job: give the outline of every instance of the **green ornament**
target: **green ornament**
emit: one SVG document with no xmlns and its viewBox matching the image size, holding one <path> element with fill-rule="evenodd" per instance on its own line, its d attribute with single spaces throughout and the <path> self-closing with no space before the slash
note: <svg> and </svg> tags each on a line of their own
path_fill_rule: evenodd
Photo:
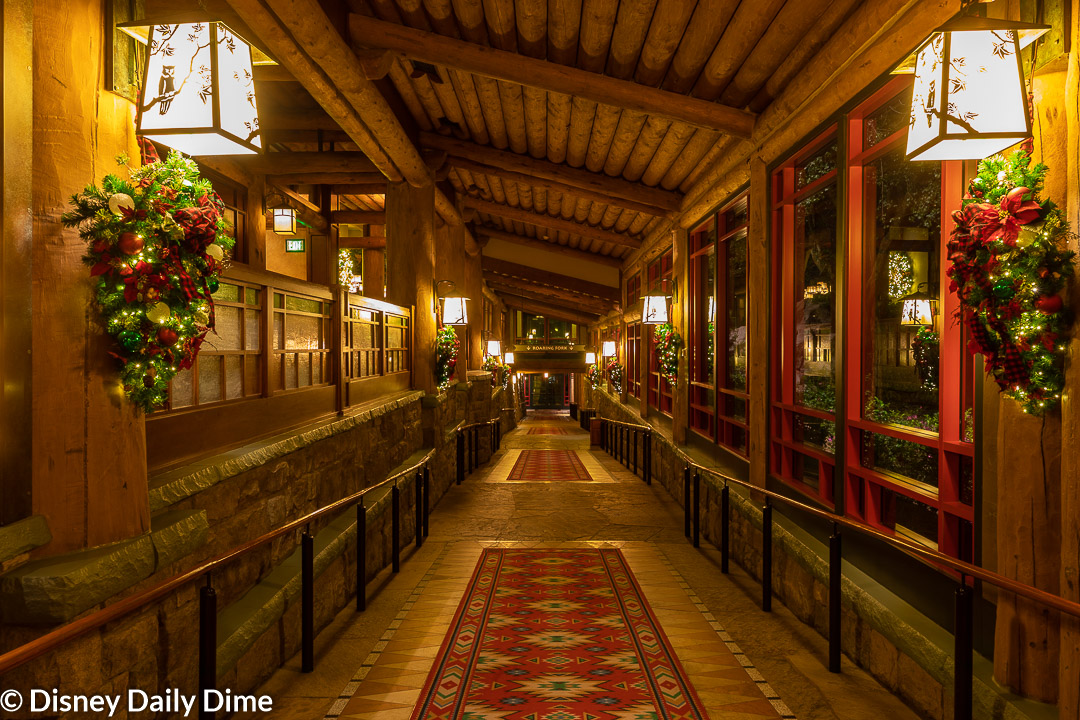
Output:
<svg viewBox="0 0 1080 720">
<path fill-rule="evenodd" d="M 141 344 L 143 339 L 141 333 L 131 330 L 125 330 L 120 332 L 117 336 L 119 342 L 126 350 L 133 351 L 137 350 Z"/>
<path fill-rule="evenodd" d="M 1011 299 L 1015 294 L 1015 290 L 1012 281 L 1001 279 L 994 285 L 993 290 L 994 295 L 1000 299 L 1007 300 Z"/>
<path fill-rule="evenodd" d="M 207 282 L 207 287 L 211 293 L 215 293 L 219 287 L 219 283 L 216 277 L 211 277 Z"/>
</svg>

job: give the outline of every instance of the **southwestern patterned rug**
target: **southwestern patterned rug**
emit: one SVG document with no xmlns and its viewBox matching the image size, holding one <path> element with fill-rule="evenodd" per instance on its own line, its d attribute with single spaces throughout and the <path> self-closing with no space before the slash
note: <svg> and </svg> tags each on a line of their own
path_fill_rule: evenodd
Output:
<svg viewBox="0 0 1080 720">
<path fill-rule="evenodd" d="M 619 549 L 486 549 L 482 555 L 413 712 L 412 720 L 702 720 L 709 718 Z"/>
<path fill-rule="evenodd" d="M 512 481 L 588 481 L 592 479 L 575 451 L 569 450 L 523 450 L 506 479 Z"/>
<path fill-rule="evenodd" d="M 569 434 L 565 428 L 557 427 L 536 427 L 528 429 L 528 434 L 535 435 L 564 435 Z"/>
</svg>

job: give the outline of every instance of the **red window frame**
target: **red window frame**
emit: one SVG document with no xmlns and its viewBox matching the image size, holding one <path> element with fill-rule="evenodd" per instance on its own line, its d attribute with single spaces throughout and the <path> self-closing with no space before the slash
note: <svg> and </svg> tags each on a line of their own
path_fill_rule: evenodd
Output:
<svg viewBox="0 0 1080 720">
<path fill-rule="evenodd" d="M 715 386 L 716 337 L 715 324 L 712 333 L 702 330 L 708 310 L 708 296 L 704 280 L 710 261 L 713 266 L 713 298 L 716 298 L 717 282 L 716 242 L 718 217 L 711 215 L 689 233 L 689 263 L 690 319 L 688 331 L 689 361 L 689 428 L 695 433 L 711 441 L 716 441 L 716 418 L 717 408 Z M 708 369 L 706 359 L 710 340 L 713 344 L 713 369 Z"/>
<path fill-rule="evenodd" d="M 640 399 L 641 395 L 640 370 L 640 364 L 642 329 L 642 323 L 632 323 L 627 325 L 627 360 L 624 375 L 624 381 L 627 386 L 627 391 L 630 396 Z"/>
<path fill-rule="evenodd" d="M 655 347 L 656 342 L 655 335 L 650 328 L 646 328 L 649 338 L 648 342 L 649 354 L 648 406 L 669 417 L 671 416 L 673 407 L 673 397 L 671 385 L 660 375 Z M 662 292 L 670 282 L 673 268 L 673 251 L 669 250 L 648 266 L 648 276 L 649 292 Z"/>
<path fill-rule="evenodd" d="M 626 279 L 625 299 L 625 303 L 624 307 L 627 309 L 632 308 L 641 298 L 640 290 L 641 286 L 641 273 L 635 273 Z"/>
</svg>

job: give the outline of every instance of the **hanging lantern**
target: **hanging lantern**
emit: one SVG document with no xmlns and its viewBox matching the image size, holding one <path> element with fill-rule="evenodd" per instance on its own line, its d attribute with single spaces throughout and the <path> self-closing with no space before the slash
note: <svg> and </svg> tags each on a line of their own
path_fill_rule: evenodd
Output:
<svg viewBox="0 0 1080 720">
<path fill-rule="evenodd" d="M 924 290 L 927 286 L 926 282 L 919 285 L 919 291 L 908 295 L 903 298 L 903 304 L 901 314 L 901 326 L 933 326 L 934 306 L 936 298 Z"/>
<path fill-rule="evenodd" d="M 596 354 L 593 352 L 587 352 L 585 356 L 585 364 L 590 365 L 595 364 L 596 360 Z"/>
<path fill-rule="evenodd" d="M 508 365 L 513 365 L 515 361 L 514 352 L 507 352 L 504 358 L 504 362 Z"/>
<path fill-rule="evenodd" d="M 189 155 L 257 154 L 262 148 L 252 66 L 251 46 L 221 22 L 208 22 L 153 25 L 149 38 L 149 55 L 143 85 L 143 103 L 140 107 L 137 133 Z"/>
<path fill-rule="evenodd" d="M 443 324 L 448 325 L 468 325 L 466 302 L 467 298 L 461 297 L 443 297 Z"/>
<path fill-rule="evenodd" d="M 951 21 L 942 26 L 916 51 L 911 115 L 907 143 L 908 160 L 949 160 L 980 159 L 994 154 L 1031 136 L 1032 132 L 1020 50 L 1049 27 L 1045 26 L 965 16 Z"/>
<path fill-rule="evenodd" d="M 272 212 L 273 216 L 273 232 L 280 234 L 294 234 L 297 232 L 296 225 L 296 216 L 294 208 L 282 207 L 280 208 L 273 208 Z"/>
<path fill-rule="evenodd" d="M 487 354 L 490 356 L 501 356 L 501 342 L 498 340 L 489 340 L 487 343 Z"/>
<path fill-rule="evenodd" d="M 667 296 L 655 294 L 645 295 L 643 299 L 642 323 L 647 324 L 662 324 L 668 322 L 668 300 Z"/>
<path fill-rule="evenodd" d="M 614 357 L 616 354 L 616 343 L 612 340 L 608 340 L 603 343 L 602 353 L 603 357 Z"/>
</svg>

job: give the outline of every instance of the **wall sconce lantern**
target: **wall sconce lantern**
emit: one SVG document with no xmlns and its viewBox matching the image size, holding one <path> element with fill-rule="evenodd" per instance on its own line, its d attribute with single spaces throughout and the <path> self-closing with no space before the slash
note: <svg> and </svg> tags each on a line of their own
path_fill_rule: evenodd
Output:
<svg viewBox="0 0 1080 720">
<path fill-rule="evenodd" d="M 585 362 L 588 366 L 596 363 L 596 356 L 595 352 L 587 352 L 585 356 Z"/>
<path fill-rule="evenodd" d="M 294 208 L 284 207 L 272 208 L 273 220 L 273 232 L 280 234 L 295 234 L 297 230 L 296 214 Z"/>
<path fill-rule="evenodd" d="M 190 155 L 231 155 L 260 153 L 262 146 L 252 66 L 251 45 L 219 21 L 205 21 L 174 24 L 160 23 L 151 26 L 149 37 L 149 55 L 143 82 L 143 100 L 139 110 L 137 134 Z"/>
<path fill-rule="evenodd" d="M 609 357 L 614 357 L 616 354 L 616 344 L 614 340 L 603 341 L 602 356 L 606 358 Z"/>
<path fill-rule="evenodd" d="M 918 292 L 904 296 L 901 317 L 901 326 L 933 326 L 934 306 L 937 300 L 924 289 L 928 288 L 928 283 L 920 283 Z"/>
<path fill-rule="evenodd" d="M 494 357 L 502 355 L 501 348 L 501 342 L 498 340 L 487 340 L 487 354 Z"/>
<path fill-rule="evenodd" d="M 968 16 L 961 16 L 939 27 L 915 53 L 915 73 L 907 154 L 909 160 L 950 160 L 983 159 L 1031 136 L 1032 130 L 1020 51 L 1047 30 L 1049 26 Z"/>
<path fill-rule="evenodd" d="M 507 352 L 504 358 L 504 362 L 508 365 L 513 365 L 515 361 L 514 352 Z"/>
<path fill-rule="evenodd" d="M 463 326 L 468 324 L 467 312 L 467 302 L 468 298 L 457 296 L 440 296 L 438 290 L 439 286 L 446 284 L 450 285 L 452 293 L 456 286 L 453 281 L 435 281 L 436 301 L 442 299 L 442 323 L 445 325 L 461 325 Z"/>
<path fill-rule="evenodd" d="M 668 322 L 668 297 L 664 295 L 654 294 L 644 296 L 643 301 L 642 324 L 662 324 Z"/>
</svg>

